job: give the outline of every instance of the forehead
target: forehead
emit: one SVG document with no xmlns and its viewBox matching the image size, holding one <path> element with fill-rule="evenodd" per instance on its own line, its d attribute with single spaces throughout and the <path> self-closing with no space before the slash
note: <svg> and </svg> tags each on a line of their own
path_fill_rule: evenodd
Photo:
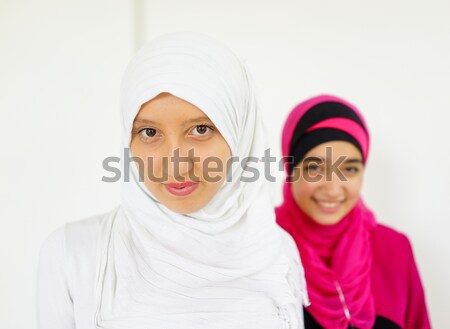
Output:
<svg viewBox="0 0 450 329">
<path fill-rule="evenodd" d="M 354 159 L 362 159 L 362 156 L 359 150 L 352 143 L 345 141 L 331 141 L 324 143 L 320 144 L 310 150 L 305 156 L 305 158 L 310 157 L 329 158 L 336 159 L 342 156 Z"/>
<path fill-rule="evenodd" d="M 135 122 L 152 123 L 188 123 L 198 121 L 211 121 L 205 113 L 196 106 L 180 98 L 168 93 L 162 93 L 142 105 L 138 113 L 135 118 Z"/>
</svg>

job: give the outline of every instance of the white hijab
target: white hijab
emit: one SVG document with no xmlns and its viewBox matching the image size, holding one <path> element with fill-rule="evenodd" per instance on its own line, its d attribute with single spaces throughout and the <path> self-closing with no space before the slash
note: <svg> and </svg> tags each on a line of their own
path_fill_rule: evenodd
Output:
<svg viewBox="0 0 450 329">
<path fill-rule="evenodd" d="M 99 247 L 99 265 L 97 275 L 95 324 L 100 329 L 169 329 L 302 328 L 301 287 L 289 280 L 292 271 L 290 261 L 284 252 L 279 228 L 275 224 L 274 210 L 263 174 L 262 162 L 249 164 L 259 170 L 261 177 L 254 182 L 247 183 L 240 180 L 242 176 L 251 177 L 252 173 L 245 173 L 241 165 L 235 164 L 232 171 L 232 181 L 225 183 L 209 203 L 199 211 L 186 215 L 174 213 L 157 200 L 140 181 L 135 164 L 130 165 L 129 182 L 122 183 L 122 204 L 103 225 Z M 217 42 L 201 35 L 186 33 L 176 33 L 158 38 L 139 51 L 127 68 L 123 79 L 121 93 L 121 106 L 123 118 L 123 145 L 129 148 L 133 121 L 142 104 L 166 91 L 197 106 L 211 119 L 226 140 L 233 155 L 242 159 L 249 156 L 261 158 L 266 147 L 265 134 L 249 78 L 244 67 L 232 52 Z"/>
</svg>

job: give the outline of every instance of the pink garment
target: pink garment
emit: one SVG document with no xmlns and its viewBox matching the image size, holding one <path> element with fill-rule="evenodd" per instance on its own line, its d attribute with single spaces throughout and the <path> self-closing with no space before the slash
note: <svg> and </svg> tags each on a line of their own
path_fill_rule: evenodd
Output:
<svg viewBox="0 0 450 329">
<path fill-rule="evenodd" d="M 290 184 L 285 182 L 284 191 L 284 203 L 276 209 L 277 221 L 281 227 L 291 234 L 297 244 L 305 270 L 308 292 L 311 304 L 308 310 L 311 314 L 325 329 L 347 329 L 350 323 L 360 329 L 371 329 L 375 321 L 375 308 L 372 293 L 370 275 L 372 259 L 372 253 L 370 241 L 370 230 L 374 228 L 376 224 L 375 219 L 371 212 L 365 208 L 361 200 L 349 214 L 337 224 L 328 226 L 318 224 L 307 216 L 296 204 L 291 192 Z"/>
<path fill-rule="evenodd" d="M 319 323 L 326 328 L 345 329 L 351 324 L 361 329 L 371 329 L 375 321 L 375 309 L 371 289 L 370 274 L 372 255 L 369 239 L 369 230 L 376 226 L 375 219 L 371 212 L 364 207 L 363 202 L 359 201 L 352 211 L 348 214 L 338 224 L 326 226 L 318 224 L 307 216 L 297 205 L 292 195 L 290 183 L 286 182 L 284 186 L 284 202 L 277 210 L 277 222 L 292 235 L 296 242 L 303 262 L 311 305 L 308 310 Z M 289 156 L 291 140 L 298 122 L 311 107 L 324 102 L 338 102 L 350 107 L 360 118 L 364 124 L 364 120 L 355 107 L 339 98 L 331 96 L 318 96 L 300 104 L 294 108 L 287 120 L 283 131 L 282 144 L 283 156 Z M 368 150 L 369 136 L 365 135 L 363 141 L 357 139 L 366 151 L 363 155 L 365 161 Z M 352 131 L 346 131 L 356 138 Z"/>
<path fill-rule="evenodd" d="M 428 315 L 424 292 L 409 240 L 406 236 L 393 230 L 383 225 L 377 225 L 371 234 L 371 242 L 373 253 L 372 267 L 371 271 L 372 291 L 373 297 L 375 302 L 376 314 L 397 323 L 401 328 L 408 329 L 430 329 L 431 327 Z"/>
<path fill-rule="evenodd" d="M 405 237 L 383 226 L 377 224 L 373 214 L 360 199 L 353 209 L 337 224 L 327 226 L 318 224 L 306 215 L 297 205 L 292 195 L 290 183 L 286 181 L 283 189 L 284 203 L 276 209 L 277 221 L 296 241 L 303 262 L 311 305 L 307 310 L 325 329 L 347 329 L 350 324 L 360 329 L 372 329 L 376 315 L 381 315 L 406 328 L 423 329 L 430 328 L 421 284 L 409 243 Z M 323 102 L 337 102 L 345 105 L 353 110 L 367 129 L 364 119 L 360 113 L 354 106 L 339 98 L 325 95 L 312 98 L 296 106 L 286 121 L 282 138 L 282 150 L 284 158 L 289 156 L 291 141 L 298 122 L 311 107 Z M 361 136 L 361 129 L 351 129 L 358 126 L 349 124 L 343 130 L 354 137 L 362 145 L 364 162 L 366 162 L 369 146 L 369 135 Z M 333 126 L 340 119 L 332 119 L 326 126 Z M 391 253 L 397 255 L 400 250 L 400 257 L 389 257 Z M 391 248 L 396 248 L 395 253 Z"/>
</svg>

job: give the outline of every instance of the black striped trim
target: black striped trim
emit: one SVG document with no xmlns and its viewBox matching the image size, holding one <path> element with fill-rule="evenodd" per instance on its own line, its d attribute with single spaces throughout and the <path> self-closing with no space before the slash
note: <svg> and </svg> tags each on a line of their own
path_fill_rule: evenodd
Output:
<svg viewBox="0 0 450 329">
<path fill-rule="evenodd" d="M 329 133 L 332 131 L 338 131 L 334 129 L 320 129 L 316 132 L 305 133 L 307 129 L 316 124 L 327 119 L 334 118 L 347 118 L 359 124 L 367 134 L 367 130 L 363 123 L 356 113 L 350 108 L 343 104 L 336 102 L 323 102 L 312 107 L 304 114 L 297 124 L 290 142 L 290 146 L 289 155 L 293 157 L 293 162 L 289 167 L 289 171 L 292 172 L 292 168 L 300 162 L 305 154 L 314 147 L 320 144 L 318 139 L 312 137 L 308 139 L 308 135 L 312 134 L 319 135 L 327 141 L 334 140 L 343 140 L 351 142 L 353 144 L 361 151 L 361 147 L 356 140 L 346 133 L 339 131 L 340 136 L 335 136 Z"/>
</svg>

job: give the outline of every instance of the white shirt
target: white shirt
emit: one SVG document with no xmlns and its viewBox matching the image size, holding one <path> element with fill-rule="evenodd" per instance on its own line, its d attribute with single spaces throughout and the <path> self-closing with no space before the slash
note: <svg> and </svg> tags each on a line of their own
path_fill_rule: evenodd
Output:
<svg viewBox="0 0 450 329">
<path fill-rule="evenodd" d="M 41 249 L 38 276 L 37 303 L 38 319 L 38 329 L 95 329 L 94 319 L 95 287 L 97 260 L 97 248 L 100 226 L 102 222 L 110 213 L 106 213 L 82 220 L 66 224 L 55 231 L 47 238 Z M 292 272 L 298 274 L 296 278 L 291 278 L 293 285 L 300 285 L 303 296 L 298 296 L 299 302 L 299 312 L 302 312 L 302 304 L 308 304 L 307 300 L 303 269 L 300 265 L 300 260 L 296 246 L 290 235 L 280 228 L 280 232 L 287 253 L 291 262 Z"/>
</svg>

